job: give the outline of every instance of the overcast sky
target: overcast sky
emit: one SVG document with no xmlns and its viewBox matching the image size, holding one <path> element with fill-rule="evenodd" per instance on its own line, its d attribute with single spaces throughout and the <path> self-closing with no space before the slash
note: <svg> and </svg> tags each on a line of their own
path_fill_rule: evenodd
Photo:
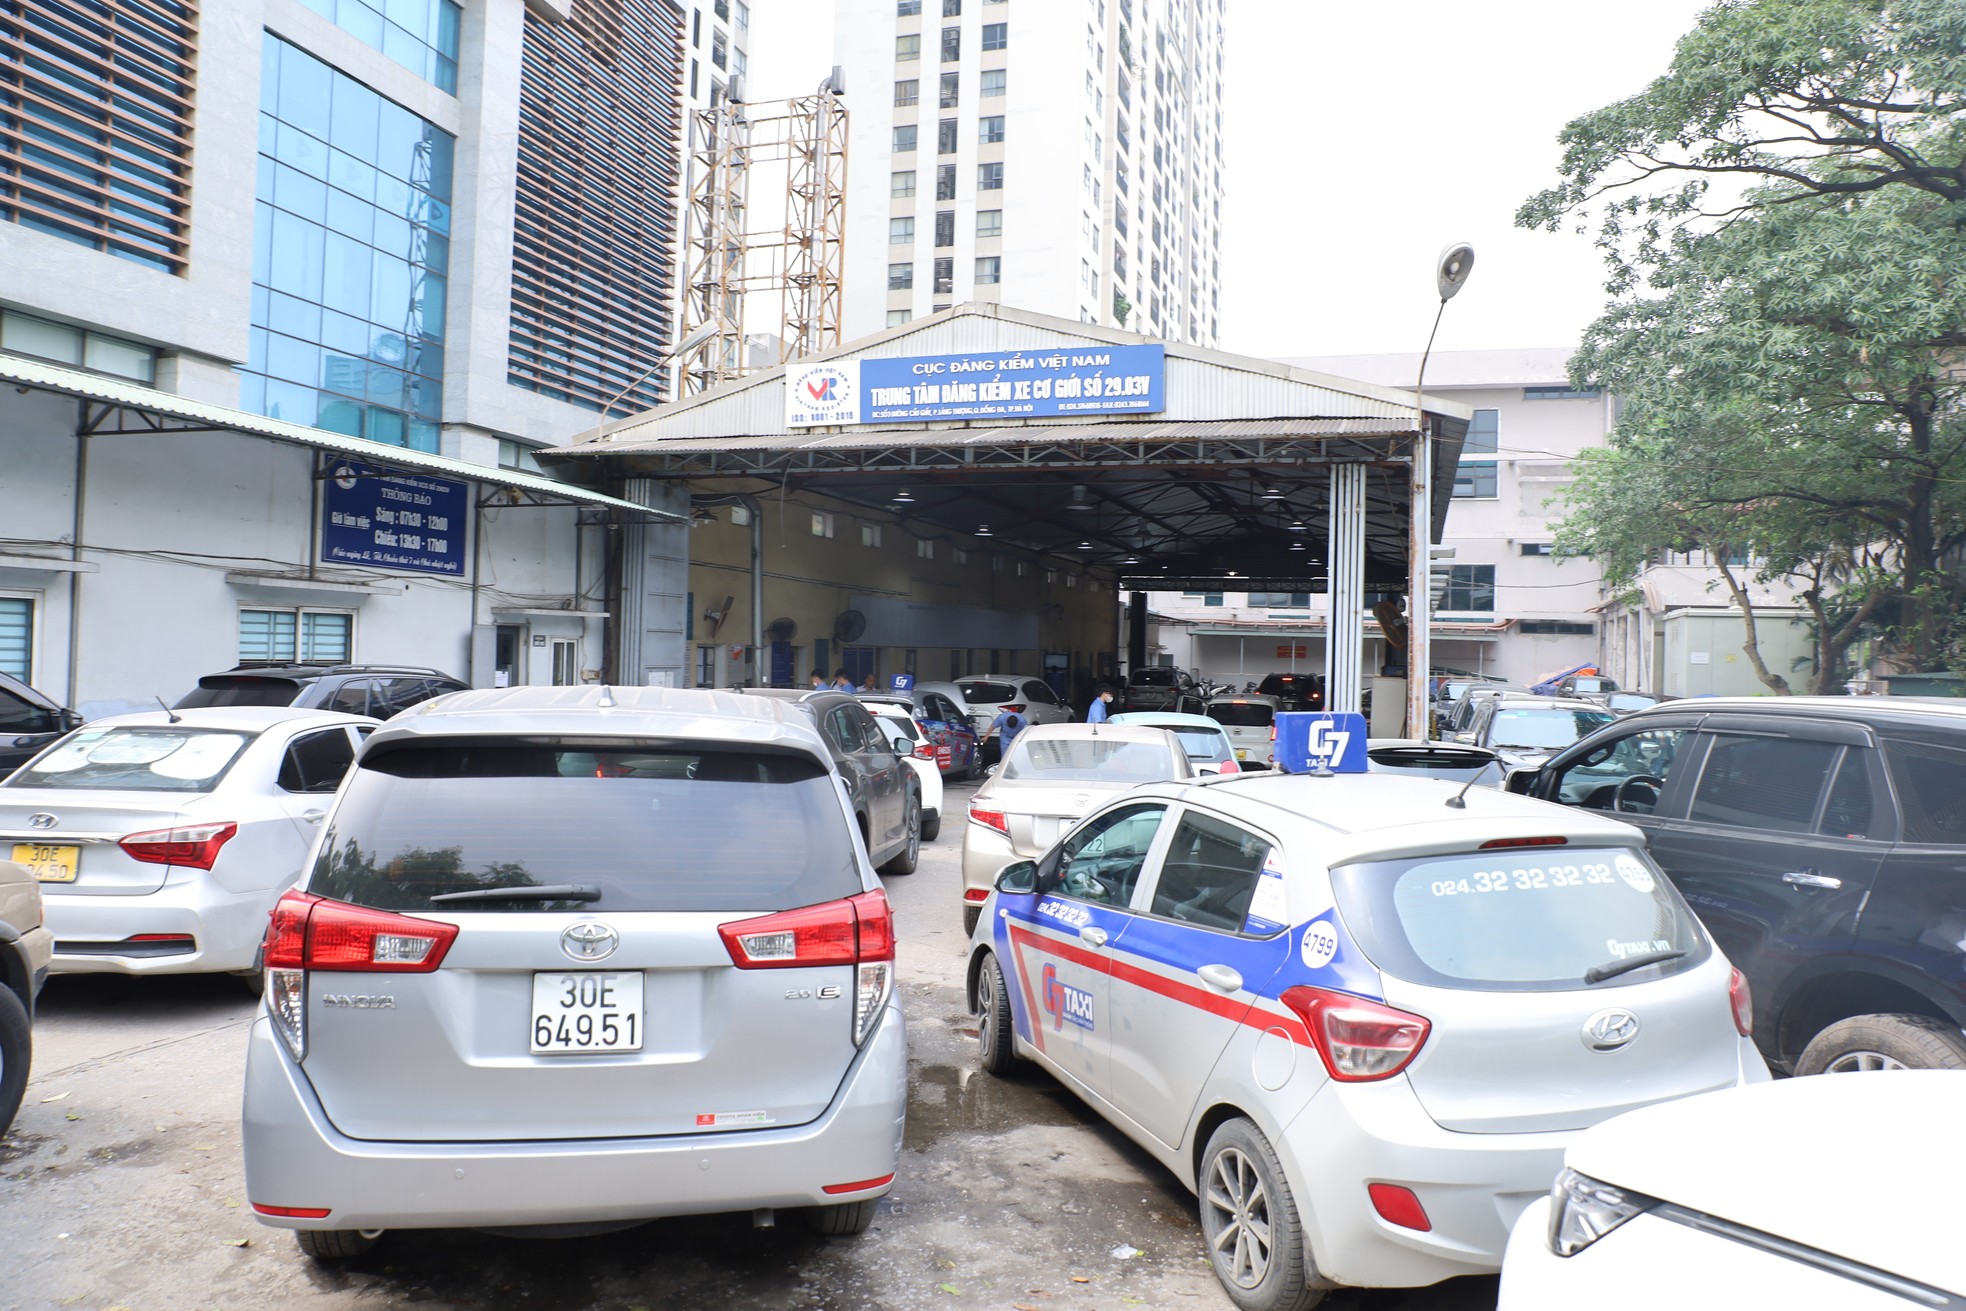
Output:
<svg viewBox="0 0 1966 1311">
<path fill-rule="evenodd" d="M 1229 0 L 1222 324 L 1223 348 L 1256 356 L 1416 351 L 1424 344 L 1435 303 L 1433 259 L 1443 245 L 1463 239 L 1477 248 L 1476 270 L 1443 319 L 1437 350 L 1572 345 L 1603 303 L 1601 264 L 1587 237 L 1517 230 L 1512 215 L 1522 199 L 1556 180 L 1558 131 L 1572 117 L 1637 91 L 1666 68 L 1673 46 L 1710 0 L 1457 0 L 1386 0 L 1378 4 L 1317 3 L 1313 0 Z M 752 0 L 750 99 L 776 98 L 811 90 L 831 65 L 833 0 Z"/>
</svg>

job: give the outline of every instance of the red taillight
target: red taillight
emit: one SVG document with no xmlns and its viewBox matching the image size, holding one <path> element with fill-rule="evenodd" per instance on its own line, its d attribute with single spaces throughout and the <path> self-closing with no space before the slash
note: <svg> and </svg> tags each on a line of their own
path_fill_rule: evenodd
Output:
<svg viewBox="0 0 1966 1311">
<path fill-rule="evenodd" d="M 1385 1183 L 1370 1183 L 1368 1187 L 1368 1194 L 1375 1210 L 1382 1218 L 1395 1225 L 1422 1232 L 1431 1232 L 1431 1222 L 1417 1196 L 1409 1187 Z"/>
<path fill-rule="evenodd" d="M 266 972 L 264 1001 L 275 1027 L 297 1061 L 305 1058 L 307 1043 L 306 1004 L 306 971 L 313 969 L 353 972 L 425 973 L 436 971 L 459 932 L 458 926 L 332 901 L 296 889 L 287 891 L 274 906 L 263 945 L 263 964 Z"/>
<path fill-rule="evenodd" d="M 888 1185 L 895 1179 L 895 1174 L 891 1173 L 882 1177 L 854 1182 L 826 1185 L 821 1188 L 825 1193 L 835 1195 L 868 1190 Z"/>
<path fill-rule="evenodd" d="M 1535 837 L 1505 838 L 1495 839 L 1482 843 L 1479 849 L 1486 850 L 1509 848 L 1558 846 L 1567 844 L 1567 838 L 1563 836 L 1539 836 Z"/>
<path fill-rule="evenodd" d="M 1350 1083 L 1385 1079 L 1401 1071 L 1418 1054 L 1430 1031 L 1429 1020 L 1349 994 L 1300 985 L 1284 991 L 1280 1000 L 1306 1022 L 1311 1039 L 1333 1079 Z"/>
<path fill-rule="evenodd" d="M 1226 775 L 1241 773 L 1240 766 L 1234 758 L 1229 758 L 1222 761 L 1218 767 L 1218 773 Z"/>
<path fill-rule="evenodd" d="M 853 1035 L 856 1045 L 863 1043 L 873 1030 L 891 995 L 895 939 L 891 909 L 883 891 L 875 890 L 841 900 L 727 923 L 718 927 L 734 965 L 743 970 L 853 964 L 856 973 Z"/>
<path fill-rule="evenodd" d="M 119 847 L 132 858 L 141 862 L 211 870 L 221 847 L 238 832 L 236 822 L 227 821 L 146 831 L 128 835 L 119 841 Z"/>
<path fill-rule="evenodd" d="M 912 753 L 915 758 L 933 762 L 937 757 L 937 749 L 933 744 L 924 741 L 917 744 Z"/>
<path fill-rule="evenodd" d="M 1744 974 L 1737 968 L 1731 971 L 1729 987 L 1729 999 L 1735 1025 L 1739 1034 L 1744 1037 L 1751 1037 L 1753 1025 L 1753 1003 L 1750 987 Z"/>
<path fill-rule="evenodd" d="M 1008 836 L 1007 818 L 1004 812 L 979 808 L 971 805 L 968 812 L 971 821 L 994 829 Z"/>
<path fill-rule="evenodd" d="M 964 902 L 975 904 L 980 904 L 986 902 L 990 894 L 991 888 L 965 888 L 963 895 Z"/>
<path fill-rule="evenodd" d="M 1274 720 L 1270 726 L 1269 735 L 1269 739 L 1273 744 L 1277 739 L 1277 732 Z"/>
<path fill-rule="evenodd" d="M 255 1202 L 251 1204 L 254 1211 L 260 1214 L 279 1217 L 317 1219 L 326 1217 L 331 1214 L 331 1208 L 309 1208 L 272 1206 Z"/>
</svg>

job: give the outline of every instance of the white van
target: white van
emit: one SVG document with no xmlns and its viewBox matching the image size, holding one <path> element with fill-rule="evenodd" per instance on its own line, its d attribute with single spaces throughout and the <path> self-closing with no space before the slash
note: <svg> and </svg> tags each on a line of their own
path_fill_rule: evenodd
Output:
<svg viewBox="0 0 1966 1311">
<path fill-rule="evenodd" d="M 1223 694 L 1210 699 L 1203 710 L 1206 715 L 1221 724 L 1230 739 L 1240 763 L 1261 768 L 1274 768 L 1274 721 L 1279 705 L 1278 697 L 1258 694 Z"/>
</svg>

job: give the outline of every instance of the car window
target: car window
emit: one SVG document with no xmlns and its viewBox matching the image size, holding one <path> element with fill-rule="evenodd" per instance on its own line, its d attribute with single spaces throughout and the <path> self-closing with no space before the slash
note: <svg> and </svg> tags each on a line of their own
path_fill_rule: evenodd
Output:
<svg viewBox="0 0 1966 1311">
<path fill-rule="evenodd" d="M 1663 787 L 1688 742 L 1686 728 L 1670 728 L 1628 733 L 1603 744 L 1567 765 L 1555 778 L 1553 797 L 1563 803 L 1593 808 L 1645 814 L 1654 813 Z"/>
<path fill-rule="evenodd" d="M 0 786 L 24 788 L 72 788 L 180 792 L 204 792 L 214 788 L 255 733 L 161 725 L 80 729 L 6 779 Z"/>
<path fill-rule="evenodd" d="M 1232 749 L 1221 730 L 1190 727 L 1178 727 L 1170 729 L 1180 741 L 1184 751 L 1191 760 L 1207 762 L 1217 762 L 1232 757 Z"/>
<path fill-rule="evenodd" d="M 1048 684 L 1035 680 L 1028 680 L 1023 685 L 1023 694 L 1030 700 L 1040 704 L 1057 705 L 1057 697 Z"/>
<path fill-rule="evenodd" d="M 230 706 L 285 706 L 293 704 L 301 690 L 301 684 L 293 679 L 244 676 L 215 675 L 201 678 L 197 687 L 177 702 L 175 708 L 181 709 Z"/>
<path fill-rule="evenodd" d="M 1051 737 L 1038 740 L 1019 734 L 999 775 L 1000 781 L 1042 784 L 1105 781 L 1138 783 L 1176 778 L 1172 753 L 1159 743 L 1104 737 L 1065 738 Z"/>
<path fill-rule="evenodd" d="M 879 751 L 889 748 L 889 737 L 881 732 L 871 713 L 856 703 L 839 708 L 857 728 L 862 744 L 861 751 Z"/>
<path fill-rule="evenodd" d="M 372 680 L 355 680 L 346 684 L 338 690 L 328 702 L 326 708 L 339 712 L 360 715 L 368 715 L 372 713 L 370 706 L 370 692 L 373 685 Z M 378 703 L 375 708 L 376 717 L 385 717 L 382 706 Z"/>
<path fill-rule="evenodd" d="M 386 706 L 386 714 L 381 717 L 393 716 L 436 695 L 438 688 L 431 680 L 423 678 L 392 678 L 380 681 Z"/>
<path fill-rule="evenodd" d="M 1347 927 L 1372 963 L 1389 975 L 1415 983 L 1482 991 L 1570 991 L 1581 987 L 1588 971 L 1651 953 L 1684 952 L 1683 956 L 1618 977 L 1633 983 L 1694 968 L 1706 960 L 1711 949 L 1697 922 L 1668 880 L 1643 852 L 1627 848 L 1546 847 L 1433 856 L 1340 866 L 1331 870 L 1333 891 Z"/>
<path fill-rule="evenodd" d="M 962 715 L 947 698 L 936 694 L 928 694 L 924 701 L 930 718 L 940 722 L 950 722 L 960 720 Z"/>
<path fill-rule="evenodd" d="M 968 680 L 958 683 L 958 690 L 970 705 L 991 705 L 1018 700 L 1018 695 L 1014 687 L 1007 683 L 983 680 Z"/>
<path fill-rule="evenodd" d="M 1172 836 L 1154 891 L 1150 914 L 1213 929 L 1238 932 L 1244 928 L 1256 890 L 1274 847 L 1268 840 L 1238 826 L 1191 810 L 1186 814 Z"/>
<path fill-rule="evenodd" d="M 1136 686 L 1149 687 L 1171 687 L 1176 685 L 1176 674 L 1172 669 L 1151 668 L 1137 671 L 1129 676 L 1129 682 Z"/>
<path fill-rule="evenodd" d="M 0 688 L 0 734 L 19 735 L 49 733 L 59 731 L 61 724 L 55 712 L 30 703 L 4 688 Z"/>
<path fill-rule="evenodd" d="M 1813 826 L 1817 804 L 1840 748 L 1828 743 L 1788 738 L 1716 736 L 1708 753 L 1693 796 L 1689 817 L 1693 821 L 1784 832 L 1809 832 Z"/>
<path fill-rule="evenodd" d="M 1827 836 L 1849 838 L 1871 837 L 1874 815 L 1874 799 L 1868 764 L 1870 750 L 1846 747 L 1817 831 Z"/>
<path fill-rule="evenodd" d="M 843 898 L 862 891 L 851 827 L 842 817 L 827 767 L 803 753 L 645 746 L 577 749 L 550 741 L 525 745 L 437 740 L 382 748 L 352 773 L 307 886 L 313 893 L 376 908 L 415 912 L 470 910 L 474 912 L 769 911 Z M 598 901 L 435 902 L 445 892 L 581 884 L 599 890 Z"/>
<path fill-rule="evenodd" d="M 1274 709 L 1269 703 L 1255 702 L 1210 703 L 1206 708 L 1207 715 L 1227 727 L 1269 728 L 1274 720 Z"/>
<path fill-rule="evenodd" d="M 1505 780 L 1505 770 L 1488 751 L 1443 742 L 1424 746 L 1397 746 L 1368 748 L 1368 772 L 1389 773 L 1461 783 L 1473 780 L 1476 786 L 1500 787 Z"/>
<path fill-rule="evenodd" d="M 828 735 L 840 751 L 850 754 L 865 752 L 868 748 L 868 742 L 864 736 L 860 722 L 852 713 L 855 707 L 840 705 L 827 714 Z"/>
<path fill-rule="evenodd" d="M 1555 708 L 1503 708 L 1492 711 L 1492 721 L 1488 729 L 1489 740 L 1486 744 L 1496 748 L 1561 749 L 1614 721 L 1615 717 L 1608 711 L 1594 710 L 1590 711 Z"/>
<path fill-rule="evenodd" d="M 1891 740 L 1886 745 L 1886 758 L 1905 810 L 1904 833 L 1905 841 L 1955 846 L 1966 845 L 1966 751 L 1918 743 Z"/>
<path fill-rule="evenodd" d="M 1123 807 L 1103 814 L 1078 827 L 1064 842 L 1040 879 L 1039 893 L 1058 893 L 1080 900 L 1122 907 L 1129 903 L 1165 813 L 1164 804 L 1143 804 Z"/>
<path fill-rule="evenodd" d="M 277 781 L 282 789 L 291 792 L 334 792 L 353 761 L 354 747 L 344 729 L 337 727 L 299 737 L 290 743 L 283 757 Z"/>
<path fill-rule="evenodd" d="M 919 740 L 921 736 L 913 720 L 901 715 L 876 715 L 874 720 L 883 732 L 882 741 L 893 741 L 897 739 L 910 745 L 903 748 L 904 752 L 912 749 L 912 744 Z"/>
</svg>

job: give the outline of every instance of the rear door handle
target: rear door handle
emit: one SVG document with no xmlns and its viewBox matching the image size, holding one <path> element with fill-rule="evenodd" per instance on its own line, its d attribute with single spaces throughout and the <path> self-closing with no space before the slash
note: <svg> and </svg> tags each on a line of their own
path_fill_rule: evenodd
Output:
<svg viewBox="0 0 1966 1311">
<path fill-rule="evenodd" d="M 310 809 L 302 813 L 301 817 L 306 823 L 316 824 L 322 821 L 328 813 L 322 809 Z"/>
<path fill-rule="evenodd" d="M 1094 925 L 1088 925 L 1081 928 L 1079 932 L 1082 941 L 1093 947 L 1102 947 L 1107 943 L 1109 936 L 1106 930 Z"/>
<path fill-rule="evenodd" d="M 1204 983 L 1217 990 L 1227 994 L 1234 994 L 1243 988 L 1243 980 L 1239 972 L 1228 966 L 1219 964 L 1208 964 L 1198 968 L 1197 973 Z"/>
<path fill-rule="evenodd" d="M 1812 871 L 1793 871 L 1782 874 L 1783 881 L 1794 886 L 1801 887 L 1833 890 L 1842 888 L 1842 880 Z"/>
</svg>

